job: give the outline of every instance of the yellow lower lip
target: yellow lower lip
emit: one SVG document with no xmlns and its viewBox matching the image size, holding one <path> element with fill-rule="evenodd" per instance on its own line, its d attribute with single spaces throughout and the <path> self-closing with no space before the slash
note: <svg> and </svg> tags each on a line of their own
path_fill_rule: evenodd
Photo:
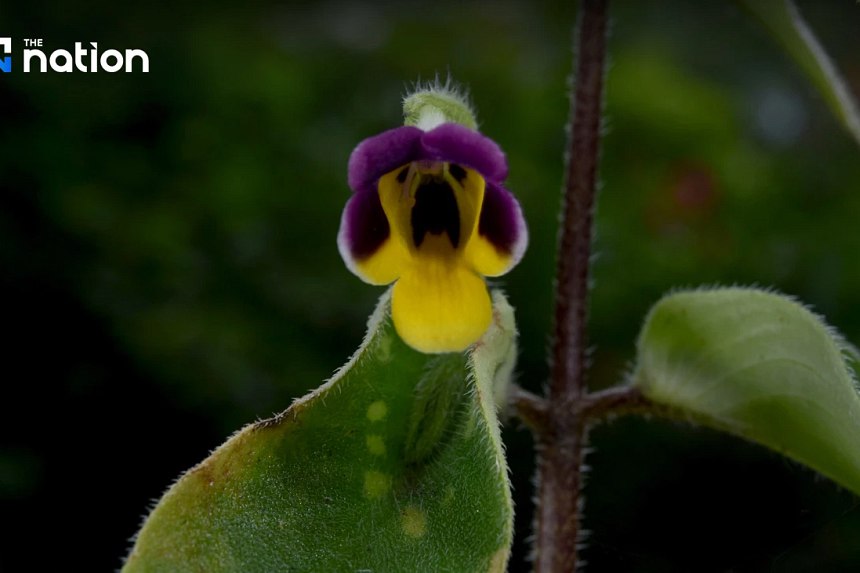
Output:
<svg viewBox="0 0 860 573">
<path fill-rule="evenodd" d="M 479 339 L 490 325 L 492 318 L 492 306 L 484 279 L 471 270 L 460 265 L 450 265 L 443 261 L 425 260 L 412 266 L 395 283 L 392 295 L 392 317 L 397 332 L 406 343 L 419 351 L 429 353 L 456 352 L 464 350 Z"/>
</svg>

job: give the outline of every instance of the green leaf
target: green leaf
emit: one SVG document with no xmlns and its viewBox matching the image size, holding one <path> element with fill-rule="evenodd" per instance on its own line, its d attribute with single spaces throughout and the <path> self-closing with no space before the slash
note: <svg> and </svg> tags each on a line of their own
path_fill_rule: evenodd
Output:
<svg viewBox="0 0 860 573">
<path fill-rule="evenodd" d="M 833 63 L 792 0 L 739 0 L 740 4 L 753 14 L 765 27 L 814 84 L 843 125 L 860 145 L 860 112 L 850 90 Z"/>
<path fill-rule="evenodd" d="M 853 376 L 846 363 L 846 345 L 821 319 L 788 297 L 755 289 L 724 288 L 671 294 L 656 304 L 647 319 L 638 341 L 638 362 L 633 381 L 646 397 L 659 406 L 713 428 L 720 429 L 768 446 L 814 469 L 856 493 L 860 493 L 860 400 Z"/>
<path fill-rule="evenodd" d="M 389 294 L 384 295 L 370 320 L 367 337 L 354 357 L 328 382 L 274 418 L 245 427 L 170 488 L 144 523 L 123 571 L 271 572 L 286 571 L 504 571 L 512 538 L 512 506 L 494 399 L 505 387 L 516 350 L 513 311 L 501 293 L 494 293 L 495 320 L 487 334 L 466 354 L 424 355 L 406 346 L 395 333 L 389 318 Z"/>
</svg>

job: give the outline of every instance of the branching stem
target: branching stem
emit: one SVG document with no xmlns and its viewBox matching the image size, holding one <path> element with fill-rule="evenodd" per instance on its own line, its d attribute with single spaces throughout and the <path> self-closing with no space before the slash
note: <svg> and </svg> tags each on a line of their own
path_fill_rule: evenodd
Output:
<svg viewBox="0 0 860 573">
<path fill-rule="evenodd" d="M 607 18 L 607 0 L 581 0 L 575 42 L 575 88 L 571 98 L 565 180 L 555 286 L 554 334 L 550 360 L 551 371 L 547 399 L 519 393 L 515 400 L 520 415 L 536 434 L 538 451 L 538 503 L 535 521 L 535 557 L 534 568 L 537 573 L 569 573 L 576 570 L 581 505 L 582 465 L 590 419 L 620 409 L 621 405 L 635 402 L 633 390 L 623 389 L 588 395 L 586 385 L 587 357 L 587 314 L 593 214 L 597 182 L 605 65 Z"/>
</svg>

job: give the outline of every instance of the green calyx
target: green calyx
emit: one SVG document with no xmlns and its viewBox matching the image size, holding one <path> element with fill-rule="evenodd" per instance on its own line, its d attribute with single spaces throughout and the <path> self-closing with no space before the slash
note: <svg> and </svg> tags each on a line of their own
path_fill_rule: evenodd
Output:
<svg viewBox="0 0 860 573">
<path fill-rule="evenodd" d="M 412 93 L 406 96 L 403 102 L 404 124 L 408 126 L 415 126 L 425 130 L 431 129 L 440 124 L 448 122 L 460 124 L 473 130 L 477 130 L 477 123 L 474 112 L 469 104 L 467 95 L 449 80 L 443 84 L 439 82 L 424 86 L 420 86 Z"/>
</svg>

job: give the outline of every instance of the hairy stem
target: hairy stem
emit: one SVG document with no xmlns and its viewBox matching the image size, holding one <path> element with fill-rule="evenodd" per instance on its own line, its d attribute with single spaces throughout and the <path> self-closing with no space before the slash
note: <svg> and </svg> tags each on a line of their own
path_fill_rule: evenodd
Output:
<svg viewBox="0 0 860 573">
<path fill-rule="evenodd" d="M 575 89 L 572 95 L 569 123 L 569 140 L 557 263 L 554 336 L 551 354 L 551 370 L 548 397 L 545 403 L 546 414 L 535 428 L 538 439 L 538 501 L 535 537 L 535 571 L 539 573 L 568 573 L 576 569 L 580 516 L 583 456 L 587 437 L 587 423 L 579 407 L 586 389 L 587 336 L 586 327 L 593 214 L 598 167 L 607 21 L 606 0 L 581 0 L 576 34 Z"/>
<path fill-rule="evenodd" d="M 547 430 L 547 403 L 544 398 L 531 393 L 514 384 L 509 395 L 509 402 L 516 414 L 524 423 L 537 437 L 546 434 Z"/>
<path fill-rule="evenodd" d="M 636 413 L 663 414 L 661 410 L 645 398 L 637 387 L 624 385 L 610 388 L 604 390 L 584 395 L 576 411 L 578 416 L 582 418 L 585 423 L 597 423 L 612 417 Z"/>
<path fill-rule="evenodd" d="M 659 407 L 645 398 L 638 387 L 630 385 L 620 385 L 596 392 L 584 394 L 579 402 L 575 403 L 572 411 L 574 415 L 589 424 L 594 424 L 613 417 L 636 413 L 656 414 L 671 417 L 671 411 Z M 547 400 L 514 385 L 511 392 L 510 401 L 517 415 L 532 431 L 540 439 L 544 439 L 549 430 L 549 408 Z"/>
<path fill-rule="evenodd" d="M 585 389 L 586 353 L 586 324 L 593 215 L 598 168 L 605 52 L 606 18 L 606 0 L 582 0 L 576 35 L 575 89 L 572 95 L 568 130 L 569 143 L 566 155 L 566 176 L 562 206 L 562 217 L 557 258 L 554 337 L 551 360 L 550 398 L 566 402 L 558 407 L 565 408 L 574 402 Z"/>
</svg>

